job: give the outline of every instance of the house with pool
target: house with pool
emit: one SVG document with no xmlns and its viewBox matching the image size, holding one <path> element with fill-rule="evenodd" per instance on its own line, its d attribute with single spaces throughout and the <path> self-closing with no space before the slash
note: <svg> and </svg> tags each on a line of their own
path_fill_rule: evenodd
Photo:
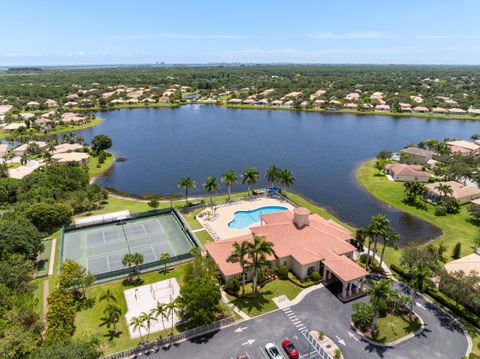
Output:
<svg viewBox="0 0 480 359">
<path fill-rule="evenodd" d="M 240 211 L 235 212 L 236 216 L 228 224 L 241 227 L 240 221 L 251 225 L 241 229 L 242 233 L 236 236 L 218 239 L 214 242 L 206 244 L 205 247 L 209 255 L 216 263 L 222 276 L 225 281 L 241 275 L 241 268 L 239 263 L 228 260 L 235 242 L 252 241 L 253 235 L 266 237 L 268 241 L 272 242 L 275 253 L 269 260 L 276 266 L 287 266 L 299 279 L 304 279 L 314 272 L 318 272 L 325 282 L 339 280 L 342 284 L 342 297 L 347 298 L 360 292 L 363 288 L 365 278 L 368 273 L 352 260 L 356 249 L 350 242 L 353 234 L 347 229 L 333 221 L 312 213 L 306 208 L 295 208 L 286 202 L 280 205 L 259 207 L 259 212 L 264 211 L 269 212 L 259 214 L 254 211 L 237 218 Z M 256 218 L 249 219 L 245 218 L 252 213 L 259 216 L 259 222 L 253 222 Z M 228 233 L 236 230 L 229 227 Z M 247 279 L 251 279 L 250 272 Z"/>
</svg>

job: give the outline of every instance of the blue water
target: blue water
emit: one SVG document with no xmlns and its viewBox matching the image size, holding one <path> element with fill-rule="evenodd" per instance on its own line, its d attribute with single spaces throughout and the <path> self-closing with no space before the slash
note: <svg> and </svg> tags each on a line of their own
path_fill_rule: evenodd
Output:
<svg viewBox="0 0 480 359">
<path fill-rule="evenodd" d="M 260 221 L 260 217 L 261 215 L 273 213 L 286 210 L 288 209 L 286 207 L 278 206 L 266 206 L 264 207 L 258 208 L 254 210 L 246 211 L 238 211 L 234 213 L 234 219 L 227 225 L 231 228 L 238 229 L 242 229 Z"/>
</svg>

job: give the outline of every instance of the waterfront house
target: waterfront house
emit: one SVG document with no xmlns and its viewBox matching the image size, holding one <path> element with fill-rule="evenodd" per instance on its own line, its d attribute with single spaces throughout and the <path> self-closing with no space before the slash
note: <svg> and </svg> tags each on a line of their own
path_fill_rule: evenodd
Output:
<svg viewBox="0 0 480 359">
<path fill-rule="evenodd" d="M 283 102 L 280 100 L 275 100 L 271 102 L 271 106 L 282 106 Z"/>
<path fill-rule="evenodd" d="M 390 106 L 385 104 L 380 104 L 375 106 L 375 111 L 378 112 L 389 112 L 390 110 Z"/>
<path fill-rule="evenodd" d="M 67 100 L 72 101 L 73 101 L 79 98 L 78 94 L 70 94 L 66 96 Z"/>
<path fill-rule="evenodd" d="M 387 164 L 384 171 L 386 175 L 391 176 L 394 181 L 398 181 L 403 182 L 411 181 L 428 182 L 430 175 L 428 171 L 426 171 L 425 167 L 417 165 L 401 164 Z"/>
<path fill-rule="evenodd" d="M 438 186 L 441 184 L 449 186 L 451 188 L 452 192 L 451 196 L 457 200 L 460 204 L 464 204 L 476 199 L 480 198 L 480 189 L 475 186 L 467 186 L 455 181 L 450 181 L 446 182 L 439 182 L 428 184 L 426 185 L 429 190 L 425 198 L 430 201 L 437 202 L 445 195 L 438 190 Z"/>
<path fill-rule="evenodd" d="M 345 98 L 345 100 L 350 101 L 356 101 L 360 98 L 360 94 L 356 92 L 352 92 L 352 93 L 347 94 Z"/>
<path fill-rule="evenodd" d="M 20 113 L 18 116 L 18 118 L 25 121 L 26 120 L 33 120 L 31 119 L 35 118 L 35 114 L 31 113 Z"/>
<path fill-rule="evenodd" d="M 268 106 L 269 104 L 267 99 L 262 99 L 256 102 L 257 107 L 258 106 Z"/>
<path fill-rule="evenodd" d="M 244 100 L 243 103 L 244 104 L 249 105 L 253 105 L 257 102 L 252 98 L 248 98 Z"/>
<path fill-rule="evenodd" d="M 292 108 L 294 107 L 294 102 L 293 100 L 289 100 L 283 103 L 283 107 Z"/>
<path fill-rule="evenodd" d="M 402 162 L 409 164 L 413 164 L 424 165 L 430 160 L 434 158 L 435 153 L 431 151 L 415 147 L 407 147 L 409 148 L 402 149 L 401 152 L 402 153 L 406 154 L 408 156 L 403 156 Z"/>
<path fill-rule="evenodd" d="M 463 271 L 467 275 L 473 272 L 480 273 L 480 252 L 477 248 L 477 251 L 466 256 L 449 262 L 444 265 L 445 270 L 449 273 L 455 273 L 453 272 Z"/>
<path fill-rule="evenodd" d="M 48 130 L 52 129 L 53 125 L 53 123 L 50 119 L 42 117 L 34 121 L 35 125 L 39 127 L 42 130 Z"/>
<path fill-rule="evenodd" d="M 302 101 L 300 105 L 300 107 L 304 109 L 308 107 L 309 105 L 308 101 Z"/>
<path fill-rule="evenodd" d="M 453 141 L 450 141 L 446 142 L 446 143 L 452 154 L 453 155 L 464 155 L 462 156 L 476 155 L 480 153 L 480 146 L 476 144 L 473 142 L 462 140 L 457 140 Z"/>
<path fill-rule="evenodd" d="M 54 154 L 51 158 L 54 162 L 60 165 L 64 165 L 72 163 L 79 165 L 87 163 L 89 156 L 87 153 L 81 152 L 66 152 L 64 153 L 60 153 Z"/>
<path fill-rule="evenodd" d="M 111 101 L 110 100 L 110 104 L 115 105 L 119 105 L 124 104 L 124 100 L 120 99 L 115 99 Z"/>
<path fill-rule="evenodd" d="M 81 151 L 83 150 L 83 146 L 79 144 L 75 143 L 76 144 L 64 143 L 55 146 L 52 152 L 54 154 L 66 153 L 68 152 Z"/>
<path fill-rule="evenodd" d="M 413 108 L 413 111 L 419 113 L 427 113 L 429 112 L 429 108 L 428 108 L 424 106 L 417 106 Z"/>
<path fill-rule="evenodd" d="M 320 108 L 324 106 L 325 102 L 324 100 L 315 100 L 313 103 L 313 107 L 316 108 Z"/>
<path fill-rule="evenodd" d="M 374 92 L 370 97 L 371 100 L 382 100 L 383 98 L 383 93 L 381 92 Z"/>
<path fill-rule="evenodd" d="M 448 113 L 448 110 L 444 108 L 440 107 L 435 107 L 432 109 L 432 113 L 437 114 L 444 114 Z"/>
<path fill-rule="evenodd" d="M 274 266 L 286 266 L 300 279 L 308 278 L 313 272 L 318 272 L 325 281 L 336 280 L 342 282 L 342 297 L 348 297 L 362 289 L 364 280 L 368 273 L 352 260 L 356 248 L 349 243 L 353 236 L 350 231 L 334 221 L 312 214 L 307 208 L 296 208 L 292 211 L 288 210 L 264 215 L 261 216 L 261 225 L 250 228 L 251 234 L 229 239 L 221 240 L 206 244 L 205 247 L 209 255 L 216 263 L 225 282 L 241 275 L 241 268 L 238 261 L 229 261 L 228 259 L 233 249 L 233 244 L 253 240 L 252 235 L 264 237 L 273 244 L 275 255 L 267 258 Z M 252 278 L 250 271 L 247 278 Z"/>
<path fill-rule="evenodd" d="M 126 100 L 127 104 L 132 105 L 138 104 L 139 102 L 140 101 L 136 98 L 130 98 Z"/>
<path fill-rule="evenodd" d="M 93 102 L 89 99 L 85 99 L 87 98 L 80 100 L 80 106 L 83 107 L 89 107 L 93 106 Z"/>
<path fill-rule="evenodd" d="M 462 115 L 466 114 L 466 111 L 460 108 L 453 108 L 449 109 L 449 111 L 450 114 L 458 115 Z"/>
<path fill-rule="evenodd" d="M 348 110 L 356 110 L 357 108 L 357 104 L 353 103 L 346 103 L 345 105 L 344 103 L 344 108 Z"/>
<path fill-rule="evenodd" d="M 480 109 L 473 108 L 469 108 L 468 111 L 469 114 L 475 116 L 479 116 L 480 114 Z"/>
<path fill-rule="evenodd" d="M 407 103 L 399 103 L 400 109 L 403 112 L 410 112 L 412 111 L 411 104 Z"/>
<path fill-rule="evenodd" d="M 233 99 L 229 99 L 228 102 L 229 104 L 234 105 L 238 105 L 242 103 L 242 100 L 238 98 L 231 98 Z"/>
<path fill-rule="evenodd" d="M 341 102 L 335 99 L 333 99 L 328 102 L 328 107 L 326 107 L 330 110 L 339 110 L 341 108 L 342 104 Z"/>
<path fill-rule="evenodd" d="M 295 98 L 301 95 L 303 93 L 301 92 L 293 91 L 295 92 L 291 92 L 282 97 L 282 99 Z"/>
</svg>

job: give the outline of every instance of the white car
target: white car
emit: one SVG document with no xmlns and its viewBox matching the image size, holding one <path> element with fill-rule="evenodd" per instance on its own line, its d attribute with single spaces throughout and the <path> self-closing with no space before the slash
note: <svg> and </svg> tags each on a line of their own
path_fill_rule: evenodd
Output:
<svg viewBox="0 0 480 359">
<path fill-rule="evenodd" d="M 279 350 L 275 344 L 271 343 L 267 343 L 265 346 L 265 350 L 269 357 L 269 358 L 274 359 L 283 359 L 285 358 L 281 355 Z"/>
</svg>

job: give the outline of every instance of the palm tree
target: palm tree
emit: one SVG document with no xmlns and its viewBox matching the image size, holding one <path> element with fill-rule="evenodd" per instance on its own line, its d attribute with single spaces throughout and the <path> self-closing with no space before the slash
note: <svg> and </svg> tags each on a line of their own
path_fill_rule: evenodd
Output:
<svg viewBox="0 0 480 359">
<path fill-rule="evenodd" d="M 116 297 L 110 288 L 105 289 L 100 295 L 99 300 L 99 302 L 106 301 L 108 304 L 117 302 L 117 298 Z"/>
<path fill-rule="evenodd" d="M 132 317 L 129 324 L 134 328 L 131 328 L 135 331 L 138 329 L 142 343 L 144 343 L 144 341 L 142 333 L 142 329 L 145 329 L 145 324 L 143 318 L 140 316 L 136 317 Z"/>
<path fill-rule="evenodd" d="M 441 183 L 434 187 L 445 197 L 453 194 L 453 191 L 450 185 Z"/>
<path fill-rule="evenodd" d="M 265 175 L 267 181 L 271 183 L 271 187 L 273 188 L 275 183 L 279 178 L 280 170 L 276 165 L 273 165 L 267 169 Z"/>
<path fill-rule="evenodd" d="M 249 241 L 243 241 L 239 243 L 237 242 L 233 243 L 233 250 L 231 254 L 227 260 L 233 262 L 238 261 L 241 267 L 242 271 L 242 294 L 246 293 L 245 292 L 246 270 L 246 263 L 247 265 L 246 257 L 249 252 Z"/>
<path fill-rule="evenodd" d="M 242 184 L 247 184 L 248 190 L 248 195 L 250 195 L 251 186 L 256 184 L 258 181 L 259 177 L 259 173 L 256 168 L 257 167 L 253 167 L 245 170 L 241 175 L 242 180 Z"/>
<path fill-rule="evenodd" d="M 107 326 L 113 325 L 113 335 L 117 334 L 117 330 L 116 325 L 120 319 L 122 314 L 121 307 L 115 304 L 109 303 L 102 312 L 106 315 L 106 320 Z"/>
<path fill-rule="evenodd" d="M 189 175 L 188 177 L 184 177 L 180 179 L 181 180 L 177 182 L 177 187 L 184 189 L 185 193 L 185 196 L 186 204 L 188 204 L 188 190 L 191 188 L 196 188 L 196 183 L 194 180 L 193 181 Z"/>
<path fill-rule="evenodd" d="M 238 183 L 238 178 L 234 171 L 232 170 L 231 170 L 224 173 L 221 178 L 221 182 L 224 182 L 227 188 L 228 192 L 228 199 L 230 202 L 231 196 L 231 186 L 234 184 Z"/>
<path fill-rule="evenodd" d="M 270 261 L 267 259 L 267 255 L 276 256 L 273 247 L 273 243 L 268 241 L 265 236 L 257 236 L 253 234 L 253 242 L 248 242 L 248 268 L 253 271 L 253 294 L 257 293 L 256 292 L 257 286 L 258 273 L 270 265 Z"/>
<path fill-rule="evenodd" d="M 389 230 L 387 230 L 383 238 L 383 245 L 380 258 L 380 268 L 382 264 L 384 256 L 385 249 L 387 245 L 392 245 L 395 247 L 398 242 L 399 242 L 400 238 L 399 234 L 390 228 Z"/>
<path fill-rule="evenodd" d="M 132 254 L 128 253 L 126 253 L 122 259 L 122 264 L 130 269 L 132 267 L 133 263 L 133 259 Z M 129 269 L 129 273 L 128 277 L 130 281 L 133 275 Z"/>
<path fill-rule="evenodd" d="M 204 190 L 210 195 L 210 203 L 213 204 L 213 193 L 218 192 L 220 188 L 219 184 L 218 184 L 216 179 L 217 178 L 209 176 L 211 177 L 208 177 L 206 182 L 203 185 Z"/>
<path fill-rule="evenodd" d="M 291 171 L 287 169 L 282 169 L 279 174 L 279 178 L 278 179 L 280 184 L 284 186 L 284 192 L 286 195 L 286 188 L 292 186 L 295 180 Z"/>
<path fill-rule="evenodd" d="M 412 294 L 409 312 L 410 316 L 412 313 L 414 304 L 417 292 L 421 292 L 425 290 L 429 286 L 431 285 L 430 278 L 432 273 L 428 267 L 420 266 L 421 267 L 416 267 L 412 269 L 409 273 L 410 280 L 409 283 L 412 288 Z"/>
<path fill-rule="evenodd" d="M 135 273 L 136 271 L 138 281 L 140 281 L 140 266 L 143 264 L 144 260 L 144 256 L 140 253 L 135 253 L 133 254 L 132 255 L 132 262 L 135 266 Z"/>
<path fill-rule="evenodd" d="M 373 333 L 375 330 L 376 324 L 378 317 L 380 304 L 388 300 L 392 293 L 391 284 L 392 283 L 390 279 L 386 280 L 387 279 L 381 279 L 376 282 L 370 282 L 370 287 L 367 292 L 370 298 L 370 302 L 374 309 L 374 313 L 371 324 L 370 331 Z"/>
<path fill-rule="evenodd" d="M 20 164 L 23 165 L 24 165 L 28 162 L 28 158 L 26 153 L 25 153 L 21 156 L 20 160 Z"/>
<path fill-rule="evenodd" d="M 173 335 L 174 323 L 174 315 L 178 312 L 179 308 L 178 302 L 175 300 L 173 300 L 167 304 L 166 303 L 166 307 L 168 315 L 169 316 L 171 317 L 171 335 Z"/>
<path fill-rule="evenodd" d="M 389 224 L 389 220 L 383 214 L 379 214 L 372 217 L 372 222 L 369 228 L 369 235 L 374 239 L 374 244 L 372 256 L 374 262 L 377 251 L 378 240 L 380 237 L 384 238 L 386 233 L 390 228 Z"/>
<path fill-rule="evenodd" d="M 438 142 L 433 145 L 433 150 L 440 156 L 445 156 L 450 154 L 451 152 L 449 148 L 445 142 Z"/>
<path fill-rule="evenodd" d="M 158 321 L 159 317 L 162 322 L 163 330 L 165 330 L 165 326 L 164 319 L 168 319 L 168 312 L 167 307 L 165 304 L 158 302 L 157 301 L 156 307 L 151 310 L 151 313 Z"/>
<path fill-rule="evenodd" d="M 377 160 L 374 165 L 374 168 L 377 169 L 379 174 L 383 171 L 385 170 L 385 166 L 386 164 L 384 160 Z"/>
<path fill-rule="evenodd" d="M 150 311 L 149 313 L 143 312 L 140 315 L 141 319 L 145 324 L 147 331 L 146 341 L 148 342 L 148 340 L 151 328 L 152 321 L 156 319 L 154 315 Z"/>
<path fill-rule="evenodd" d="M 163 262 L 164 266 L 164 273 L 166 273 L 167 265 L 171 258 L 170 254 L 167 252 L 162 252 L 160 256 L 160 260 Z"/>
</svg>

